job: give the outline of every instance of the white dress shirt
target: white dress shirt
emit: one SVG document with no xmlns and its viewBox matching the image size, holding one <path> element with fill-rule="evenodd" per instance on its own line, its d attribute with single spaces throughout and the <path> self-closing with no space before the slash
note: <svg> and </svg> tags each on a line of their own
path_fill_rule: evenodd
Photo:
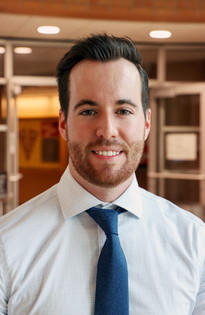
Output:
<svg viewBox="0 0 205 315">
<path fill-rule="evenodd" d="M 70 173 L 68 168 L 63 175 L 59 183 L 40 195 L 14 210 L 0 219 L 0 314 L 19 315 L 94 315 L 94 308 L 97 264 L 100 252 L 105 240 L 104 232 L 85 211 L 90 208 L 97 205 L 104 206 L 102 202 L 89 193 L 74 180 Z M 125 193 L 112 203 L 128 211 L 119 215 L 118 222 L 119 238 L 127 261 L 129 278 L 129 295 L 130 315 L 205 315 L 205 225 L 201 220 L 190 213 L 179 208 L 171 203 L 140 188 L 135 178 Z"/>
</svg>

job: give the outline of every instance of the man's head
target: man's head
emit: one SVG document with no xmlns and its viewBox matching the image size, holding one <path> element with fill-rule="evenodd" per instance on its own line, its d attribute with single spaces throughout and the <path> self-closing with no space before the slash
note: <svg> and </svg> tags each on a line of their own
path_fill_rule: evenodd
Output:
<svg viewBox="0 0 205 315">
<path fill-rule="evenodd" d="M 147 90 L 147 77 L 140 65 L 141 57 L 130 40 L 114 38 L 106 35 L 90 37 L 78 43 L 71 50 L 61 61 L 58 67 L 60 96 L 61 102 L 61 109 L 59 113 L 59 129 L 63 138 L 67 141 L 69 154 L 69 166 L 72 176 L 86 189 L 99 198 L 103 188 L 107 194 L 110 189 L 115 189 L 115 197 L 124 191 L 132 181 L 134 173 L 140 161 L 145 141 L 149 133 L 151 112 L 148 106 L 148 93 L 142 92 Z M 107 197 L 101 200 L 111 200 Z"/>
<path fill-rule="evenodd" d="M 70 87 L 69 85 L 70 73 L 73 67 L 81 61 L 85 59 L 87 60 L 96 61 L 103 63 L 110 61 L 119 60 L 121 57 L 133 63 L 138 69 L 141 81 L 141 98 L 143 109 L 144 114 L 146 117 L 146 111 L 149 107 L 148 86 L 148 78 L 146 73 L 141 66 L 141 56 L 131 40 L 127 38 L 120 38 L 104 34 L 102 35 L 92 35 L 84 39 L 79 39 L 76 43 L 64 56 L 59 63 L 57 67 L 57 76 L 59 92 L 59 97 L 61 109 L 64 113 L 66 120 L 68 114 L 70 95 Z"/>
</svg>

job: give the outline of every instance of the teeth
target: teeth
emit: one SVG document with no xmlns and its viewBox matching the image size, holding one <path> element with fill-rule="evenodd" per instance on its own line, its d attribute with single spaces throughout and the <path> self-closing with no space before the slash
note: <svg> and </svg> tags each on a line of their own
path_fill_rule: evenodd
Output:
<svg viewBox="0 0 205 315">
<path fill-rule="evenodd" d="M 105 156 L 114 156 L 119 154 L 121 152 L 115 151 L 96 151 L 97 154 Z"/>
</svg>

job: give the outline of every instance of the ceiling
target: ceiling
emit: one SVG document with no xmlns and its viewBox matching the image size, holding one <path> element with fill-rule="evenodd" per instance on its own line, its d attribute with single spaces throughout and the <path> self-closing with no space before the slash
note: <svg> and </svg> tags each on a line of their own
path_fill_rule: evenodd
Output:
<svg viewBox="0 0 205 315">
<path fill-rule="evenodd" d="M 0 13 L 0 46 L 5 44 L 5 40 L 10 40 L 14 41 L 14 46 L 22 45 L 23 46 L 32 46 L 32 54 L 28 55 L 13 54 L 14 62 L 14 75 L 39 76 L 54 76 L 57 63 L 68 50 L 72 42 L 80 37 L 83 37 L 92 33 L 100 33 L 104 32 L 118 36 L 128 36 L 137 44 L 141 44 L 141 46 L 137 46 L 142 54 L 143 60 L 143 66 L 156 63 L 157 56 L 157 52 L 154 45 L 174 45 L 175 52 L 171 51 L 167 53 L 167 61 L 178 61 L 192 60 L 196 61 L 205 60 L 205 23 L 173 23 L 121 21 L 92 19 L 53 17 Z M 42 35 L 37 32 L 37 28 L 43 25 L 51 25 L 60 27 L 60 33 L 56 35 Z M 150 31 L 160 29 L 168 30 L 172 32 L 172 37 L 168 39 L 152 39 L 149 35 Z M 0 77 L 4 76 L 4 57 L 0 53 Z M 188 51 L 187 47 L 178 49 L 179 45 L 187 44 L 190 46 Z M 26 42 L 31 39 L 33 42 Z M 148 46 L 142 44 L 150 44 Z M 153 45 L 153 49 L 149 47 Z"/>
<path fill-rule="evenodd" d="M 147 22 L 102 20 L 75 18 L 65 18 L 49 17 L 26 15 L 14 14 L 0 13 L 0 38 L 8 39 L 27 39 L 54 40 L 65 41 L 74 40 L 92 33 L 105 32 L 118 36 L 128 36 L 134 41 L 140 43 L 167 43 L 178 43 L 176 44 L 186 43 L 205 44 L 205 23 L 177 23 Z M 37 32 L 37 27 L 42 26 L 43 25 L 52 25 L 60 27 L 60 33 L 56 35 L 42 35 Z M 149 32 L 158 29 L 162 29 L 172 31 L 172 37 L 168 39 L 153 39 L 149 37 Z"/>
</svg>

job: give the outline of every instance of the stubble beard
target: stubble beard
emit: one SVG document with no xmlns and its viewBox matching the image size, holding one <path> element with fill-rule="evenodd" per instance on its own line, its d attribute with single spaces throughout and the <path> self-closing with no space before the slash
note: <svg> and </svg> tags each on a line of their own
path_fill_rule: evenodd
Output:
<svg viewBox="0 0 205 315">
<path fill-rule="evenodd" d="M 144 140 L 139 140 L 134 142 L 128 146 L 126 142 L 120 143 L 115 140 L 103 140 L 99 139 L 95 142 L 89 144 L 85 146 L 81 143 L 70 141 L 67 135 L 67 141 L 69 157 L 71 159 L 73 166 L 79 175 L 84 179 L 92 184 L 102 187 L 106 188 L 110 188 L 115 187 L 119 185 L 124 182 L 131 177 L 136 170 L 140 162 L 142 155 L 144 147 Z M 126 161 L 119 169 L 115 169 L 115 163 L 107 163 L 106 161 L 103 163 L 99 163 L 99 167 L 97 168 L 90 162 L 89 156 L 92 150 L 93 149 L 101 146 L 106 147 L 115 147 L 116 150 L 123 151 L 126 157 Z"/>
</svg>

